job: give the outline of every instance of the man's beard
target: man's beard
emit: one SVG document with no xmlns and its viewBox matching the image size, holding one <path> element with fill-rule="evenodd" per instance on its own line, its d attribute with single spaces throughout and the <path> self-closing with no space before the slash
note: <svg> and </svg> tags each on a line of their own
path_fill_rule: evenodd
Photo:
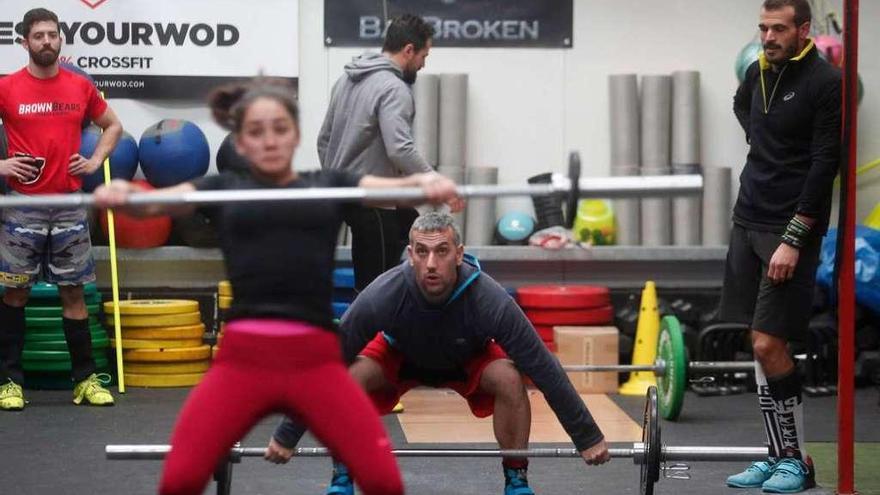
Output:
<svg viewBox="0 0 880 495">
<path fill-rule="evenodd" d="M 406 83 L 411 85 L 414 84 L 417 78 L 417 71 L 404 70 L 403 73 L 403 79 Z"/>
<path fill-rule="evenodd" d="M 42 49 L 39 51 L 28 50 L 31 60 L 37 65 L 43 67 L 49 67 L 56 63 L 58 59 L 60 50 L 57 51 L 50 49 Z"/>
<path fill-rule="evenodd" d="M 795 44 L 785 47 L 781 45 L 776 44 L 772 47 L 776 48 L 779 55 L 777 60 L 768 60 L 772 63 L 776 64 L 780 64 L 784 63 L 793 58 L 797 55 L 797 45 Z M 768 47 L 765 45 L 765 52 Z"/>
</svg>

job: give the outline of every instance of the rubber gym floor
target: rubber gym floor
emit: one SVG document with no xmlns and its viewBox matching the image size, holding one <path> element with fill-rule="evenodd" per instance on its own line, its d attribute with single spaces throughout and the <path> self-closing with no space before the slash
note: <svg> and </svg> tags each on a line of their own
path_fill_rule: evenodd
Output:
<svg viewBox="0 0 880 495">
<path fill-rule="evenodd" d="M 25 391 L 30 405 L 22 412 L 0 413 L 0 494 L 155 494 L 161 466 L 159 461 L 107 461 L 102 453 L 106 444 L 166 443 L 179 408 L 190 389 L 142 389 L 129 387 L 125 395 L 117 395 L 117 405 L 111 409 L 73 406 L 69 391 Z M 663 443 L 683 445 L 761 445 L 764 440 L 763 428 L 753 394 L 705 398 L 688 393 L 681 419 L 676 423 L 662 421 Z M 630 460 L 616 459 L 602 467 L 587 467 L 577 459 L 533 459 L 530 466 L 530 482 L 538 494 L 638 494 L 639 469 Z M 500 464 L 498 459 L 407 459 L 399 460 L 409 494 L 503 494 Z M 286 466 L 278 466 L 250 457 L 234 467 L 233 486 L 234 494 L 322 494 L 329 479 L 330 468 L 328 459 L 296 459 Z M 880 410 L 877 389 L 866 388 L 856 391 L 857 487 L 862 495 L 880 494 Z M 819 465 L 817 478 L 826 486 L 809 491 L 813 494 L 834 494 L 835 472 L 836 403 L 834 397 L 806 398 L 807 439 Z M 743 463 L 691 463 L 691 481 L 661 480 L 655 487 L 655 494 L 758 494 L 760 490 L 735 490 L 724 487 L 724 477 L 745 467 Z M 407 444 L 398 416 L 387 416 L 384 422 L 398 448 L 495 448 L 494 444 Z M 259 424 L 242 443 L 246 446 L 264 446 L 279 418 L 271 416 Z M 640 397 L 610 396 L 613 401 L 640 425 L 644 402 Z M 532 447 L 570 447 L 570 443 L 542 444 L 532 443 Z M 300 446 L 317 445 L 308 436 Z M 205 493 L 215 491 L 212 483 Z"/>
</svg>

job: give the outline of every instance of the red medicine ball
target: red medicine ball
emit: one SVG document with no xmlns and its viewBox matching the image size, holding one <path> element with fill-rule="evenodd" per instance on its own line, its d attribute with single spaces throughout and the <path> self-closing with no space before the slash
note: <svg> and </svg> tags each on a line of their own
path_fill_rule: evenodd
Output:
<svg viewBox="0 0 880 495">
<path fill-rule="evenodd" d="M 114 224 L 117 247 L 138 249 L 158 247 L 164 245 L 170 236 L 172 221 L 170 216 L 165 216 L 138 218 L 114 210 Z M 106 211 L 102 210 L 99 214 L 102 231 L 109 239 Z M 145 189 L 150 190 L 154 188 L 143 180 L 136 180 L 131 182 L 139 185 Z"/>
</svg>

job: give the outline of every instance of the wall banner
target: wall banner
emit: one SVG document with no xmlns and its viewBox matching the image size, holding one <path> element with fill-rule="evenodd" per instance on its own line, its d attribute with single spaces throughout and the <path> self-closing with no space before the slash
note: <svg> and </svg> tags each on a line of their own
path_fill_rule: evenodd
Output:
<svg viewBox="0 0 880 495">
<path fill-rule="evenodd" d="M 241 0 L 159 0 L 141 1 L 119 0 L 43 0 L 40 5 L 58 14 L 62 41 L 60 58 L 88 72 L 107 98 L 163 99 L 202 99 L 211 88 L 223 83 L 248 79 L 260 74 L 285 78 L 295 83 L 298 77 L 298 0 L 264 0 L 245 2 Z M 27 64 L 28 55 L 20 44 L 23 14 L 35 5 L 17 0 L 0 0 L 0 75 L 18 71 Z M 272 19 L 277 28 L 267 29 L 266 19 Z"/>
</svg>

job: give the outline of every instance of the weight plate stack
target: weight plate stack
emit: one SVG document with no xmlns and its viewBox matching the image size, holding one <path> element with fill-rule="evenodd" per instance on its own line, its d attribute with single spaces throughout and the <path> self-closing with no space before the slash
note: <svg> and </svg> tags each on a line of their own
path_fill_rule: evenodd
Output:
<svg viewBox="0 0 880 495">
<path fill-rule="evenodd" d="M 607 287 L 580 285 L 531 285 L 519 288 L 516 292 L 516 300 L 524 310 L 526 317 L 532 322 L 546 346 L 555 352 L 555 345 L 552 327 L 564 325 L 608 325 L 613 319 L 613 309 L 611 305 L 610 293 Z"/>
<path fill-rule="evenodd" d="M 71 366 L 70 356 L 63 328 L 63 309 L 56 285 L 41 282 L 34 285 L 27 305 L 24 310 L 26 328 L 22 360 L 24 375 L 24 387 L 30 389 L 50 389 L 57 390 L 72 389 L 74 385 L 70 378 Z M 89 329 L 93 353 L 99 373 L 108 373 L 108 362 L 106 350 L 109 346 L 109 337 L 99 322 L 101 298 L 94 283 L 84 285 L 84 296 L 89 319 Z"/>
<path fill-rule="evenodd" d="M 123 351 L 123 366 L 126 384 L 135 387 L 180 387 L 196 385 L 210 365 L 210 347 L 202 343 L 205 327 L 201 320 L 198 301 L 193 300 L 169 299 L 120 300 L 119 307 L 122 339 L 120 343 L 114 338 L 110 339 L 110 345 L 114 348 L 121 344 Z M 105 321 L 108 325 L 113 325 L 113 302 L 104 303 Z"/>
</svg>

